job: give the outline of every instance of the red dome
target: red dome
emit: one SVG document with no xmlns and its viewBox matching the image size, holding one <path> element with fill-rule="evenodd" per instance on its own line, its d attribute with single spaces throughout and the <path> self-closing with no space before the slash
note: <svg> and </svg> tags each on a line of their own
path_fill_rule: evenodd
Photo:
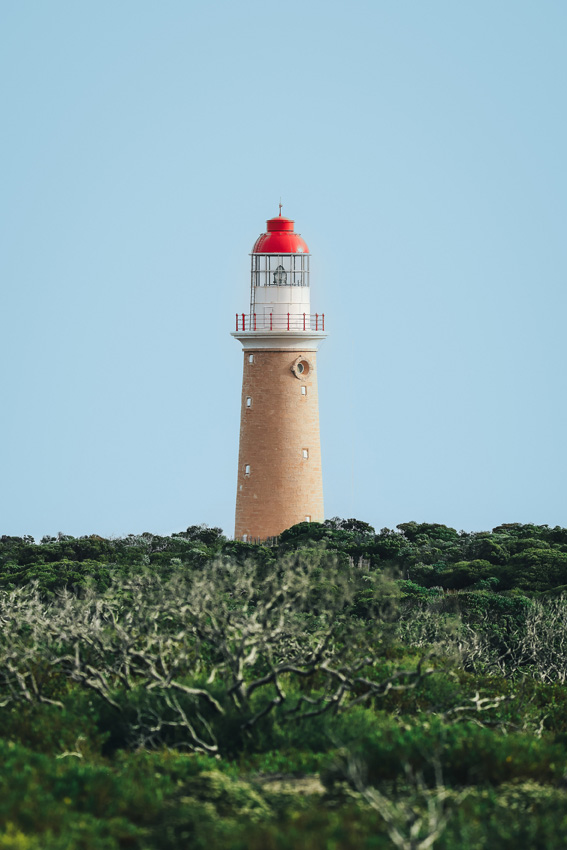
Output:
<svg viewBox="0 0 567 850">
<path fill-rule="evenodd" d="M 280 254 L 301 253 L 308 254 L 309 250 L 307 245 L 300 235 L 294 232 L 294 221 L 280 215 L 267 221 L 267 232 L 260 235 L 256 241 L 251 253 L 273 253 Z"/>
</svg>

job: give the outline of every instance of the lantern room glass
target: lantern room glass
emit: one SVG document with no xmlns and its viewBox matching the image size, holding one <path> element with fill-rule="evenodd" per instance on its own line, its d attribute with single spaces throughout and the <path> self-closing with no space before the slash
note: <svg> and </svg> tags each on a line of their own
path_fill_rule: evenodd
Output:
<svg viewBox="0 0 567 850">
<path fill-rule="evenodd" d="M 251 283 L 253 288 L 259 286 L 309 286 L 309 254 L 296 253 L 292 254 L 251 254 Z"/>
</svg>

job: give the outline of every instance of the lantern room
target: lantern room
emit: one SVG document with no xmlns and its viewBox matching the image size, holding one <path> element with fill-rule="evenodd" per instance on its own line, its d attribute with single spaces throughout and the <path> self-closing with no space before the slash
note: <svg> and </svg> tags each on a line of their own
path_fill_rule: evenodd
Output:
<svg viewBox="0 0 567 850">
<path fill-rule="evenodd" d="M 324 314 L 311 314 L 310 297 L 310 258 L 309 249 L 302 236 L 294 231 L 294 220 L 282 216 L 280 204 L 280 214 L 268 220 L 266 231 L 257 238 L 251 253 L 251 275 L 250 306 L 248 314 L 241 313 L 236 315 L 236 334 L 249 333 L 261 335 L 268 331 L 275 337 L 277 333 L 289 331 L 320 334 L 324 332 Z"/>
<path fill-rule="evenodd" d="M 279 215 L 267 221 L 267 231 L 259 236 L 254 245 L 251 255 L 251 283 L 250 314 L 252 322 L 256 319 L 256 326 L 269 327 L 279 326 L 287 328 L 288 318 L 293 316 L 292 326 L 303 323 L 303 316 L 310 315 L 309 270 L 309 249 L 302 237 L 294 231 L 294 221 L 283 216 Z"/>
<path fill-rule="evenodd" d="M 252 253 L 251 258 L 251 287 L 268 286 L 309 286 L 309 254 L 260 254 Z"/>
<path fill-rule="evenodd" d="M 252 288 L 263 286 L 309 286 L 309 250 L 307 245 L 300 235 L 294 232 L 294 221 L 280 215 L 267 221 L 267 232 L 263 233 L 255 242 L 251 255 L 251 284 Z"/>
</svg>

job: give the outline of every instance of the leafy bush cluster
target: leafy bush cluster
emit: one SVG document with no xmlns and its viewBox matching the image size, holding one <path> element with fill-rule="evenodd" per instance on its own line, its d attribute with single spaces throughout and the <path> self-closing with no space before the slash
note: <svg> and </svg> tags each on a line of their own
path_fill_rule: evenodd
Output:
<svg viewBox="0 0 567 850">
<path fill-rule="evenodd" d="M 567 837 L 567 600 L 561 593 L 567 582 L 567 530 L 544 526 L 504 525 L 485 533 L 469 534 L 439 525 L 408 523 L 377 533 L 364 521 L 332 519 L 323 524 L 298 524 L 267 546 L 227 540 L 220 530 L 197 525 L 167 538 L 148 534 L 113 540 L 98 537 L 0 538 L 0 847 L 49 850 L 137 848 L 340 848 L 513 847 L 522 841 L 529 847 L 563 848 Z"/>
</svg>

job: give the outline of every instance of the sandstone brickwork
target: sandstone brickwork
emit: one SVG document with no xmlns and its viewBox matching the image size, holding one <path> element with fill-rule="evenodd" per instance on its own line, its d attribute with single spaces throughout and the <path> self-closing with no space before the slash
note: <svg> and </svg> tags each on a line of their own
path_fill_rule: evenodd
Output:
<svg viewBox="0 0 567 850">
<path fill-rule="evenodd" d="M 317 386 L 316 353 L 312 351 L 249 350 L 244 350 L 244 360 L 235 531 L 236 539 L 266 539 L 309 517 L 311 521 L 323 521 L 324 515 Z"/>
</svg>

